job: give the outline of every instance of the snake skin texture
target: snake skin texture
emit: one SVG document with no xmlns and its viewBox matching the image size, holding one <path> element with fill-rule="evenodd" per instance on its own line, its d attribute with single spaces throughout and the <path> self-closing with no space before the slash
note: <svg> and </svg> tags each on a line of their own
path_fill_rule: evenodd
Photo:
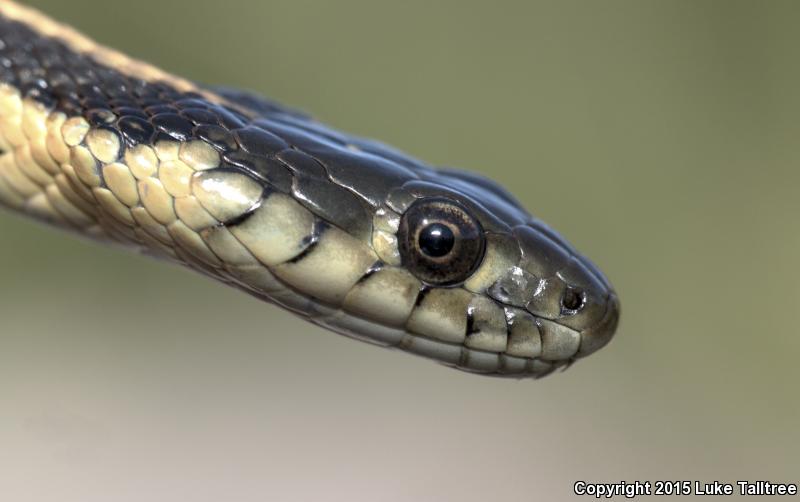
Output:
<svg viewBox="0 0 800 502">
<path fill-rule="evenodd" d="M 312 322 L 351 337 L 421 355 L 459 369 L 496 376 L 541 377 L 603 347 L 615 333 L 619 312 L 618 298 L 602 273 L 555 232 L 533 217 L 503 188 L 480 176 L 456 169 L 438 170 L 380 143 L 340 133 L 298 112 L 259 97 L 234 90 L 204 88 L 96 44 L 79 33 L 17 3 L 1 1 L 0 16 L 0 204 L 53 225 L 179 263 L 287 309 Z M 445 206 L 444 218 L 456 211 L 478 232 L 480 259 L 447 284 L 437 284 L 411 265 L 416 242 L 401 247 L 411 206 L 425 222 L 428 201 Z"/>
</svg>

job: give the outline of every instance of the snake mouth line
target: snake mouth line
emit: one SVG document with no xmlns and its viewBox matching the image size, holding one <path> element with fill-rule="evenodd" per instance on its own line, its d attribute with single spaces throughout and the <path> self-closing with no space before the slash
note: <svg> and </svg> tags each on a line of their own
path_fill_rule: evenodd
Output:
<svg viewBox="0 0 800 502">
<path fill-rule="evenodd" d="M 402 329 L 388 327 L 369 320 L 354 317 L 338 309 L 325 317 L 311 320 L 315 323 L 348 337 L 383 347 L 403 350 L 435 361 L 445 366 L 469 372 L 491 376 L 511 378 L 524 378 L 529 377 L 540 378 L 548 375 L 560 368 L 571 364 L 571 360 L 552 361 L 539 358 L 527 358 L 466 347 L 462 344 L 433 338 L 422 334 L 410 333 Z"/>
<path fill-rule="evenodd" d="M 275 284 L 282 289 L 267 292 L 255 290 L 246 284 L 239 284 L 244 290 L 285 308 L 313 323 L 348 337 L 379 346 L 407 351 L 436 361 L 443 365 L 470 372 L 492 376 L 513 378 L 544 377 L 559 369 L 566 369 L 579 359 L 595 351 L 597 343 L 587 342 L 592 330 L 602 330 L 616 311 L 612 293 L 606 296 L 606 308 L 600 319 L 591 326 L 579 331 L 559 323 L 558 320 L 530 314 L 536 323 L 540 338 L 540 355 L 529 357 L 518 356 L 499 351 L 491 351 L 468 347 L 462 342 L 450 341 L 407 330 L 404 326 L 391 326 L 377 321 L 359 317 L 343 308 L 306 295 L 295 287 L 275 277 Z M 574 343 L 567 356 L 555 358 L 542 357 L 541 352 L 560 343 Z M 507 310 L 515 307 L 492 299 L 496 305 Z M 507 336 L 510 336 L 511 326 L 507 321 L 506 326 Z"/>
<path fill-rule="evenodd" d="M 409 332 L 402 327 L 390 326 L 371 320 L 359 317 L 341 308 L 304 295 L 294 287 L 276 278 L 276 284 L 280 284 L 282 291 L 272 291 L 268 297 L 263 292 L 241 283 L 235 284 L 242 290 L 276 304 L 313 323 L 342 335 L 377 346 L 409 352 L 435 361 L 445 366 L 469 372 L 490 376 L 510 378 L 541 378 L 572 364 L 575 358 L 552 360 L 539 357 L 521 357 L 499 352 L 494 352 L 468 347 L 460 343 L 435 338 L 423 334 Z"/>
<path fill-rule="evenodd" d="M 332 309 L 331 314 L 312 321 L 349 337 L 386 347 L 400 349 L 435 360 L 444 365 L 466 371 L 499 377 L 522 378 L 531 376 L 538 378 L 546 376 L 561 368 L 565 369 L 581 358 L 580 351 L 584 339 L 582 332 L 559 324 L 564 329 L 577 338 L 580 342 L 569 357 L 554 359 L 539 356 L 531 357 L 521 357 L 502 352 L 490 351 L 468 347 L 462 343 L 444 340 L 419 333 L 412 333 L 396 327 L 391 327 L 369 320 L 356 318 L 341 309 Z M 545 330 L 544 338 L 561 335 L 549 333 L 537 323 L 540 331 Z M 613 309 L 609 306 L 601 321 L 596 324 L 601 324 Z M 537 321 L 550 321 L 551 320 L 534 316 Z"/>
</svg>

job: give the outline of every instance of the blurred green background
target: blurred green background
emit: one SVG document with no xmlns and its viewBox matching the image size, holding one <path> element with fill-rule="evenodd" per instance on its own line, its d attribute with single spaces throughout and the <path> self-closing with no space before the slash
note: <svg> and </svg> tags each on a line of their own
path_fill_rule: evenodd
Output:
<svg viewBox="0 0 800 502">
<path fill-rule="evenodd" d="M 570 500 L 574 481 L 753 479 L 798 483 L 800 349 L 800 6 L 797 2 L 675 1 L 307 1 L 37 1 L 30 2 L 107 44 L 194 80 L 253 89 L 311 112 L 337 128 L 381 139 L 431 162 L 471 168 L 496 178 L 602 267 L 617 288 L 624 306 L 620 331 L 609 347 L 565 372 L 537 382 L 487 379 L 446 369 L 425 360 L 351 341 L 299 321 L 283 311 L 169 265 L 94 245 L 2 212 L 0 221 L 0 494 L 8 501 L 73 501 L 542 500 Z"/>
</svg>

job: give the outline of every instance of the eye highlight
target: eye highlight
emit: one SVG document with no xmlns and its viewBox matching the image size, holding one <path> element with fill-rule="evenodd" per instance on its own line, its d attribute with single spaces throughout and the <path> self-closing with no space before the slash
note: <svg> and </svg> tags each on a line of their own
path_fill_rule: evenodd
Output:
<svg viewBox="0 0 800 502">
<path fill-rule="evenodd" d="M 453 200 L 438 197 L 418 200 L 409 207 L 402 217 L 397 235 L 403 265 L 421 280 L 431 285 L 446 286 L 456 285 L 466 280 L 475 270 L 482 260 L 485 249 L 485 241 L 481 224 L 465 208 Z"/>
</svg>

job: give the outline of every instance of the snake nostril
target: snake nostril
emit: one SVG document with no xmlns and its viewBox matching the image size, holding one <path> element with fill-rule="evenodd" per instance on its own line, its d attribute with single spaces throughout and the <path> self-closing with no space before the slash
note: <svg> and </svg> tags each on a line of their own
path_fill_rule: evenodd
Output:
<svg viewBox="0 0 800 502">
<path fill-rule="evenodd" d="M 568 287 L 563 294 L 561 302 L 562 308 L 562 313 L 569 315 L 574 314 L 581 310 L 585 303 L 585 293 L 581 290 L 576 288 Z"/>
</svg>

